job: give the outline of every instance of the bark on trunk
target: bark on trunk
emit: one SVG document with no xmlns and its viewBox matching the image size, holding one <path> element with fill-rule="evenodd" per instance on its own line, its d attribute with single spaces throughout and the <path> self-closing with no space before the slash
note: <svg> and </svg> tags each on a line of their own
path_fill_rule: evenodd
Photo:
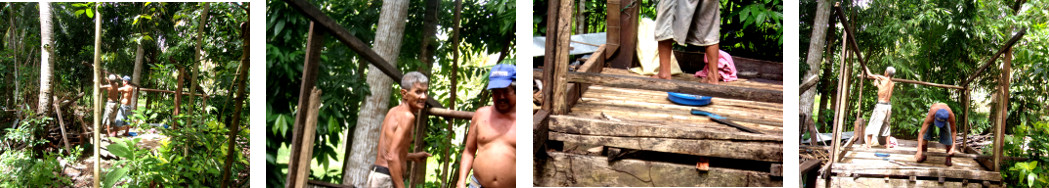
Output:
<svg viewBox="0 0 1049 188">
<path fill-rule="evenodd" d="M 190 68 L 192 72 L 190 78 L 189 87 L 190 93 L 197 93 L 196 90 L 198 83 L 197 78 L 199 74 L 199 67 L 201 62 L 203 61 L 201 52 L 202 48 L 203 38 L 203 32 L 207 22 L 208 17 L 208 13 L 210 9 L 209 3 L 204 3 L 203 13 L 201 14 L 201 18 L 197 33 L 197 44 L 194 52 L 195 54 L 194 59 L 195 61 Z M 186 104 L 188 104 L 190 110 L 185 111 L 188 116 L 194 113 L 192 109 L 196 109 L 193 95 L 189 95 L 186 100 Z"/>
<path fill-rule="evenodd" d="M 50 2 L 39 3 L 39 10 L 41 29 L 41 55 L 40 78 L 40 89 L 37 110 L 37 114 L 46 114 L 49 112 L 52 92 L 51 84 L 52 76 L 53 60 L 51 57 L 51 48 L 53 45 L 52 37 L 53 33 L 52 30 L 51 11 Z"/>
<path fill-rule="evenodd" d="M 391 96 L 391 86 L 394 82 L 388 76 L 384 74 L 375 66 L 369 65 L 369 73 L 366 80 L 370 88 L 371 94 L 366 97 L 365 104 L 360 112 L 354 133 L 352 151 L 349 161 L 344 164 L 343 184 L 351 184 L 357 187 L 365 187 L 364 183 L 370 166 L 374 163 L 377 152 L 376 145 L 379 139 L 379 129 L 388 110 L 389 101 Z M 396 63 L 401 45 L 409 1 L 405 0 L 384 0 L 382 7 L 373 47 L 377 54 L 384 58 L 387 62 Z"/>
<path fill-rule="evenodd" d="M 818 76 L 823 53 L 821 51 L 825 44 L 825 37 L 832 4 L 826 0 L 818 0 L 817 4 L 816 16 L 813 25 L 813 29 L 810 38 L 810 42 L 806 59 L 806 63 L 809 65 L 809 69 L 802 78 L 807 78 L 811 76 Z M 812 109 L 816 90 L 811 88 L 802 92 L 800 99 L 800 112 L 808 117 L 812 117 Z"/>
<path fill-rule="evenodd" d="M 137 46 L 135 62 L 131 83 L 136 86 L 140 86 L 140 79 L 144 50 L 143 45 L 141 40 Z M 131 105 L 132 110 L 137 109 L 137 104 L 139 95 L 138 92 L 134 92 L 132 96 Z"/>
<path fill-rule="evenodd" d="M 93 79 L 94 80 L 92 97 L 93 101 L 93 129 L 94 131 L 92 141 L 94 148 L 93 154 L 94 152 L 93 183 L 93 187 L 99 187 L 100 185 L 100 151 L 100 132 L 101 128 L 100 126 L 101 118 L 100 120 L 102 105 L 101 107 L 102 97 L 100 93 L 101 65 L 100 54 L 101 34 L 100 36 L 101 26 L 101 16 L 97 10 L 100 6 L 95 6 L 95 35 L 93 69 L 94 74 Z"/>
</svg>

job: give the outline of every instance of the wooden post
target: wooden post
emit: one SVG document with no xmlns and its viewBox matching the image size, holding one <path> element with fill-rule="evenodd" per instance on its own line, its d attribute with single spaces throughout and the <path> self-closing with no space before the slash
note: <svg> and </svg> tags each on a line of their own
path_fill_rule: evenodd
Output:
<svg viewBox="0 0 1049 188">
<path fill-rule="evenodd" d="M 101 166 L 100 149 L 100 128 L 102 104 L 102 96 L 100 95 L 101 67 L 101 57 L 100 59 L 101 51 L 101 16 L 99 13 L 98 9 L 101 3 L 96 3 L 96 6 L 94 10 L 95 14 L 95 41 L 94 45 L 93 72 L 93 76 L 94 80 L 92 97 L 93 101 L 93 140 L 92 144 L 94 147 L 94 154 L 93 181 L 93 187 L 96 188 L 100 187 L 100 177 L 101 175 L 100 170 Z"/>
<path fill-rule="evenodd" d="M 62 139 L 67 153 L 70 153 L 70 145 L 66 135 L 66 132 L 62 115 L 59 103 L 61 103 L 58 98 L 53 96 L 54 101 L 53 106 L 55 109 L 56 114 L 59 121 L 59 125 L 61 136 Z"/>
<path fill-rule="evenodd" d="M 994 171 L 1001 171 L 1002 167 L 1002 163 L 1004 139 L 1004 134 L 1007 122 L 1009 104 L 1008 106 L 1009 96 L 1010 77 L 1012 54 L 1012 48 L 1009 46 L 1004 54 L 1004 60 L 999 81 L 998 95 L 999 99 L 997 104 L 999 109 L 997 121 L 998 122 L 994 132 L 994 151 L 993 155 Z"/>
<path fill-rule="evenodd" d="M 611 37 L 620 38 L 616 41 L 615 46 L 604 56 L 609 58 L 609 63 L 612 68 L 621 68 L 625 69 L 630 67 L 634 62 L 636 54 L 639 12 L 639 7 L 643 6 L 641 1 L 634 1 L 620 0 L 614 8 L 610 3 L 607 9 L 608 13 L 608 24 L 618 23 L 617 33 L 608 32 L 606 37 Z M 632 5 L 628 2 L 634 2 Z M 616 17 L 612 17 L 614 13 Z"/>
<path fill-rule="evenodd" d="M 317 26 L 315 22 L 311 22 L 307 40 L 307 46 L 299 97 L 298 108 L 292 134 L 290 153 L 295 154 L 301 153 L 304 149 L 303 143 L 304 125 L 310 110 L 308 107 L 310 95 L 310 89 L 314 87 L 316 79 L 320 57 L 320 53 L 324 44 L 326 29 L 322 27 Z M 288 166 L 289 172 L 285 187 L 291 187 L 300 183 L 296 177 L 300 175 L 298 171 L 294 171 L 290 169 L 297 169 L 299 164 L 293 161 L 300 161 L 301 155 L 291 155 Z M 306 156 L 307 160 L 306 166 L 308 167 L 308 161 L 312 156 Z M 313 147 L 307 147 L 309 150 Z"/>
<path fill-rule="evenodd" d="M 416 114 L 414 130 L 413 129 L 414 144 L 413 142 L 414 147 L 413 152 L 418 152 L 426 150 L 426 144 L 424 141 L 425 135 L 428 125 L 428 109 L 422 109 Z M 412 163 L 408 178 L 410 187 L 415 188 L 421 186 L 425 183 L 426 159 L 422 162 L 418 162 L 410 161 Z"/>
<path fill-rule="evenodd" d="M 185 73 L 184 68 L 180 66 L 178 72 L 176 87 L 174 101 L 174 114 L 173 114 L 176 118 L 180 113 L 181 97 L 182 87 L 185 75 Z M 179 126 L 178 119 L 175 119 L 172 124 L 173 124 L 172 129 L 176 128 Z"/>
<path fill-rule="evenodd" d="M 833 125 L 832 148 L 831 152 L 832 156 L 832 160 L 827 165 L 828 169 L 832 169 L 835 162 L 838 161 L 838 157 L 837 153 L 840 149 L 841 128 L 844 122 L 846 109 L 844 107 L 847 102 L 847 95 L 849 88 L 850 71 L 845 60 L 839 64 L 839 75 L 845 75 L 840 77 L 836 94 L 836 98 L 839 105 L 835 107 L 835 113 Z M 830 174 L 829 172 L 825 172 L 825 174 Z M 842 23 L 847 23 L 843 21 Z"/>
<path fill-rule="evenodd" d="M 250 64 L 248 60 L 250 50 L 250 46 L 248 22 L 241 24 L 241 36 L 244 43 L 240 66 L 238 70 L 237 79 L 237 87 L 233 113 L 231 114 L 232 118 L 232 123 L 228 125 L 231 129 L 228 138 L 227 155 L 223 169 L 222 182 L 221 188 L 225 188 L 230 187 L 230 177 L 232 173 L 232 167 L 236 154 L 235 145 L 240 126 L 240 119 L 243 108 L 243 104 L 245 88 L 245 82 L 247 81 L 250 68 Z"/>
<path fill-rule="evenodd" d="M 962 148 L 967 148 L 967 138 L 969 131 L 970 133 L 970 128 L 968 123 L 968 119 L 970 102 L 970 93 L 969 86 L 967 83 L 963 85 L 964 89 L 962 90 L 960 101 L 963 106 L 962 107 L 963 111 L 962 112 L 961 121 L 963 137 L 963 142 L 960 144 L 956 144 Z M 964 150 L 958 150 L 964 153 Z"/>
<path fill-rule="evenodd" d="M 553 70 L 553 83 L 545 83 L 547 86 L 552 88 L 552 104 L 553 114 L 564 114 L 568 112 L 568 108 L 566 103 L 567 87 L 567 83 L 564 76 L 568 71 L 569 54 L 570 44 L 569 42 L 571 31 L 572 0 L 561 0 L 560 3 L 557 17 L 558 21 L 557 25 L 556 51 L 554 55 Z"/>
<path fill-rule="evenodd" d="M 315 141 L 316 130 L 316 126 L 319 112 L 320 100 L 322 92 L 314 86 L 309 97 L 307 115 L 303 116 L 307 118 L 303 128 L 303 133 L 300 147 L 302 148 L 301 152 L 291 154 L 299 156 L 297 160 L 293 161 L 289 161 L 289 167 L 293 164 L 296 164 L 296 168 L 289 168 L 289 174 L 293 169 L 295 172 L 295 183 L 290 187 L 297 188 L 301 188 L 305 187 L 309 178 L 310 170 L 310 164 L 312 157 L 313 146 Z"/>
<path fill-rule="evenodd" d="M 620 43 L 620 33 L 621 27 L 620 18 L 621 0 L 608 0 L 606 3 L 606 45 L 608 45 L 604 54 L 604 58 L 611 58 L 614 53 L 619 49 Z"/>
</svg>

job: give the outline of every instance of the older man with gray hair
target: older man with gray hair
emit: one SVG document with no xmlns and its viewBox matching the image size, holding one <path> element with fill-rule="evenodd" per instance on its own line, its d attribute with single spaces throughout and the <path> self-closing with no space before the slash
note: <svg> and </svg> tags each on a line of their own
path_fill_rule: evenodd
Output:
<svg viewBox="0 0 1049 188">
<path fill-rule="evenodd" d="M 878 75 L 872 74 L 868 68 L 864 67 L 865 75 L 874 79 L 874 85 L 878 87 L 878 102 L 875 106 L 869 122 L 867 126 L 863 131 L 863 135 L 865 140 L 865 147 L 870 148 L 873 141 L 873 145 L 879 145 L 879 140 L 884 139 L 888 143 L 891 137 L 890 134 L 891 131 L 889 123 L 891 112 L 891 107 L 890 100 L 892 95 L 894 84 L 892 78 L 895 73 L 895 69 L 891 66 L 886 68 L 884 75 Z M 886 143 L 886 148 L 892 147 Z"/>
<path fill-rule="evenodd" d="M 419 111 L 424 108 L 427 100 L 428 81 L 426 76 L 418 72 L 410 72 L 404 75 L 400 84 L 401 104 L 390 109 L 386 115 L 380 130 L 380 139 L 378 145 L 378 151 L 375 162 L 367 179 L 366 187 L 373 188 L 404 187 L 404 175 L 407 170 L 407 160 L 421 162 L 431 155 L 425 152 L 408 153 L 409 144 L 412 137 L 412 126 Z"/>
</svg>

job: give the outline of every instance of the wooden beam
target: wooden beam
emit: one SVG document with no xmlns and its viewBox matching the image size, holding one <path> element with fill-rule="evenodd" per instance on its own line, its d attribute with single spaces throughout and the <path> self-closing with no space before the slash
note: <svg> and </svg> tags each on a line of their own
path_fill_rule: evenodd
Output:
<svg viewBox="0 0 1049 188">
<path fill-rule="evenodd" d="M 67 134 L 65 128 L 64 121 L 62 117 L 61 109 L 59 108 L 59 104 L 60 102 L 57 96 L 53 96 L 54 102 L 53 106 L 55 110 L 57 117 L 59 121 L 59 125 L 61 136 L 62 139 L 67 153 L 71 153 L 71 148 L 68 139 L 66 135 Z"/>
<path fill-rule="evenodd" d="M 832 167 L 838 159 L 838 153 L 840 146 L 841 130 L 845 119 L 846 113 L 845 106 L 847 106 L 847 93 L 849 89 L 849 72 L 850 70 L 847 61 L 841 61 L 839 64 L 839 75 L 845 75 L 847 76 L 840 77 L 835 99 L 837 104 L 834 110 L 835 114 L 834 116 L 831 145 L 832 145 L 831 154 L 831 161 L 827 164 L 828 168 Z M 846 19 L 842 19 L 842 25 L 849 25 Z M 846 31 L 845 35 L 850 38 L 852 38 L 852 34 Z M 839 10 L 838 14 L 841 15 L 841 11 L 840 6 L 834 6 Z M 859 56 L 862 60 L 862 56 Z"/>
<path fill-rule="evenodd" d="M 564 76 L 568 71 L 570 43 L 569 43 L 571 31 L 572 0 L 561 0 L 558 8 L 557 25 L 556 35 L 557 35 L 555 46 L 556 52 L 554 56 L 553 69 L 553 83 L 546 83 L 548 87 L 552 87 L 552 114 L 565 114 L 570 110 L 566 102 L 568 86 Z"/>
<path fill-rule="evenodd" d="M 817 186 L 840 187 L 941 187 L 964 188 L 987 188 L 979 183 L 967 183 L 965 180 L 961 181 L 948 181 L 941 183 L 934 180 L 916 180 L 912 181 L 907 179 L 896 179 L 890 178 L 890 179 L 870 177 L 846 177 L 837 176 L 829 178 L 831 183 L 828 185 L 815 185 Z M 1003 187 L 993 185 L 989 187 Z"/>
<path fill-rule="evenodd" d="M 1001 181 L 1002 178 L 999 172 L 980 170 L 970 170 L 949 168 L 931 167 L 871 167 L 855 164 L 838 164 L 832 168 L 832 172 L 841 176 L 853 176 L 876 177 L 928 177 L 937 178 L 942 177 L 954 179 L 986 180 L 987 181 Z"/>
<path fill-rule="evenodd" d="M 685 93 L 708 96 L 764 102 L 782 103 L 783 95 L 781 91 L 748 88 L 744 87 L 699 83 L 679 80 L 666 80 L 644 77 L 617 75 L 609 75 L 594 73 L 570 72 L 564 76 L 570 82 L 583 83 L 613 87 L 628 88 L 673 92 Z"/>
<path fill-rule="evenodd" d="M 1011 50 L 1012 46 L 1025 35 L 1027 28 L 1021 28 L 1019 32 L 1017 33 L 1004 44 L 995 54 L 991 56 L 991 58 L 978 68 L 976 72 L 975 72 L 967 79 L 962 83 L 970 83 L 980 76 L 983 71 L 987 69 L 990 65 L 996 61 L 998 57 L 1007 52 L 1007 50 Z"/>
<path fill-rule="evenodd" d="M 579 68 L 576 72 L 583 72 L 600 73 L 603 69 L 604 64 L 605 66 L 605 58 L 603 58 L 604 50 L 608 45 L 604 44 L 600 45 L 597 51 L 591 55 L 591 58 L 587 59 Z M 574 83 L 568 83 L 568 94 L 565 100 L 568 109 L 571 109 L 574 105 L 578 103 L 582 96 L 589 88 L 590 84 Z"/>
<path fill-rule="evenodd" d="M 555 61 L 555 56 L 557 45 L 556 43 L 557 39 L 557 27 L 559 8 L 560 4 L 558 0 L 548 0 L 547 16 L 546 19 L 547 21 L 545 47 L 543 66 L 542 79 L 541 83 L 543 84 L 541 90 L 542 104 L 541 109 L 549 111 L 552 111 L 552 83 L 554 83 L 553 73 Z"/>
<path fill-rule="evenodd" d="M 799 167 L 800 173 L 798 174 L 805 174 L 805 173 L 810 171 L 819 169 L 821 162 L 822 164 L 821 160 L 806 160 L 800 164 Z"/>
<path fill-rule="evenodd" d="M 427 108 L 427 114 L 430 115 L 448 118 L 460 119 L 471 120 L 475 112 L 465 111 L 460 111 L 442 108 Z"/>
<path fill-rule="evenodd" d="M 307 45 L 300 88 L 298 104 L 297 105 L 298 111 L 295 116 L 296 120 L 292 129 L 292 139 L 290 142 L 290 151 L 291 155 L 289 160 L 288 169 L 289 169 L 285 187 L 301 186 L 305 184 L 305 180 L 300 178 L 300 171 L 294 170 L 299 168 L 300 163 L 295 162 L 300 160 L 298 154 L 304 150 L 304 146 L 303 138 L 306 121 L 310 110 L 309 106 L 311 91 L 314 87 L 317 79 L 318 70 L 321 51 L 323 49 L 326 31 L 325 28 L 316 25 L 316 22 L 310 22 L 309 31 L 307 37 Z M 309 166 L 308 160 L 312 156 L 307 156 L 306 166 Z M 312 149 L 311 146 L 306 148 Z M 308 144 L 312 145 L 312 142 Z"/>
<path fill-rule="evenodd" d="M 548 119 L 550 112 L 546 110 L 538 110 L 533 116 L 533 132 L 534 136 L 533 151 L 533 156 L 537 159 L 546 156 L 539 156 L 546 153 L 546 142 L 549 136 L 549 123 Z"/>
<path fill-rule="evenodd" d="M 550 119 L 549 127 L 549 131 L 562 133 L 601 136 L 611 136 L 634 137 L 657 138 L 696 139 L 727 140 L 744 141 L 760 141 L 783 142 L 782 136 L 749 133 L 735 130 L 734 128 L 729 131 L 724 131 L 711 129 L 707 126 L 724 126 L 716 123 L 710 123 L 713 125 L 686 125 L 668 126 L 660 124 L 640 122 L 620 122 L 576 117 L 572 116 L 558 115 L 552 115 L 547 119 Z"/>
<path fill-rule="evenodd" d="M 567 142 L 623 148 L 630 149 L 682 154 L 700 156 L 747 160 L 773 162 L 783 162 L 783 151 L 782 142 L 752 141 L 724 140 L 707 140 L 687 139 L 640 137 L 599 136 L 593 135 L 585 135 L 554 132 L 549 132 L 550 140 L 555 140 Z"/>
<path fill-rule="evenodd" d="M 420 109 L 420 111 L 417 115 L 411 132 L 414 146 L 411 152 L 426 151 L 426 144 L 424 140 L 426 135 L 424 131 L 428 130 L 428 110 Z M 415 188 L 421 184 L 425 184 L 425 178 L 427 161 L 423 160 L 422 162 L 408 161 L 408 165 L 410 166 L 410 170 L 404 178 L 410 181 L 404 186 Z"/>
<path fill-rule="evenodd" d="M 148 92 L 168 93 L 170 93 L 174 94 L 175 92 L 176 91 L 166 90 L 157 89 L 145 88 L 138 88 L 139 91 Z M 197 93 L 192 95 L 208 98 L 209 96 L 205 94 Z M 181 92 L 182 95 L 190 95 L 190 93 L 185 91 Z"/>
<path fill-rule="evenodd" d="M 326 32 L 358 54 L 363 59 L 371 65 L 374 66 L 393 80 L 398 81 L 403 79 L 403 73 L 393 65 L 386 61 L 380 56 L 367 44 L 353 35 L 344 27 L 339 24 L 333 19 L 325 14 L 318 8 L 310 3 L 306 0 L 284 0 L 288 5 L 297 10 L 305 16 L 313 21 L 311 25 L 315 23 L 324 28 Z M 433 107 L 444 108 L 439 102 L 430 97 L 426 103 Z"/>
<path fill-rule="evenodd" d="M 855 56 L 859 61 L 862 67 L 865 69 L 867 68 L 866 62 L 864 56 L 859 52 L 861 52 L 856 42 L 854 32 L 852 27 L 850 23 L 844 14 L 844 11 L 841 6 L 838 5 L 841 3 L 836 3 L 834 7 L 836 11 L 834 11 L 843 27 L 847 40 L 845 41 L 853 51 L 856 56 Z"/>
<path fill-rule="evenodd" d="M 540 168 L 542 173 L 537 173 L 535 183 L 537 187 L 551 186 L 582 187 L 626 186 L 643 187 L 744 187 L 748 186 L 767 187 L 777 187 L 782 186 L 782 178 L 773 178 L 769 172 L 764 172 L 714 167 L 710 167 L 708 171 L 698 171 L 694 165 L 687 165 L 665 162 L 630 159 L 624 159 L 609 163 L 608 158 L 601 156 L 582 155 L 558 152 L 548 152 L 547 164 L 535 167 Z"/>
<path fill-rule="evenodd" d="M 1000 171 L 1003 169 L 1002 164 L 1004 153 L 1004 134 L 1007 124 L 1009 104 L 1011 73 L 1012 48 L 1009 46 L 1004 54 L 1004 62 L 1002 65 L 1001 75 L 998 82 L 998 111 L 997 125 L 995 126 L 994 135 L 993 155 L 994 171 Z"/>
<path fill-rule="evenodd" d="M 908 83 L 922 85 L 937 87 L 942 88 L 952 89 L 956 89 L 960 90 L 965 89 L 964 87 L 960 86 L 944 84 L 942 84 L 927 82 L 913 80 L 898 78 L 891 78 L 892 81 L 899 83 Z M 862 73 L 859 77 L 872 80 L 876 79 L 872 76 L 865 76 Z"/>
<path fill-rule="evenodd" d="M 815 75 L 812 75 L 802 81 L 799 87 L 799 91 L 806 91 L 810 88 L 814 86 L 816 86 L 819 81 L 819 76 Z"/>
<path fill-rule="evenodd" d="M 604 59 L 612 58 L 614 54 L 618 51 L 621 44 L 620 39 L 620 34 L 622 29 L 620 21 L 621 7 L 622 0 L 607 0 L 606 3 L 606 12 L 606 44 L 608 47 L 604 50 L 608 52 L 603 53 Z M 602 50 L 598 50 L 599 52 Z"/>
<path fill-rule="evenodd" d="M 904 155 L 915 155 L 916 151 L 903 150 L 891 149 L 867 148 L 859 147 L 849 147 L 845 148 L 856 152 L 881 153 Z M 971 153 L 964 153 L 967 151 L 961 150 L 953 154 L 953 158 L 983 159 L 990 159 L 994 157 L 990 155 L 973 154 Z M 930 157 L 945 157 L 948 155 L 944 152 L 937 152 L 927 151 L 922 153 Z M 827 150 L 832 148 L 825 146 L 799 146 L 800 148 L 811 149 L 818 149 Z M 1030 159 L 1023 157 L 1004 157 L 1003 160 L 1020 161 L 1026 161 Z"/>
<path fill-rule="evenodd" d="M 291 187 L 298 188 L 306 187 L 306 182 L 310 176 L 310 163 L 312 159 L 313 148 L 315 140 L 317 120 L 319 114 L 320 100 L 322 91 L 313 86 L 308 103 L 307 119 L 303 128 L 303 134 L 301 144 L 303 144 L 298 146 L 303 149 L 300 152 L 292 154 L 299 156 L 297 161 L 289 161 L 289 167 L 293 162 L 297 168 L 289 168 L 289 170 L 295 170 L 295 184 Z"/>
</svg>

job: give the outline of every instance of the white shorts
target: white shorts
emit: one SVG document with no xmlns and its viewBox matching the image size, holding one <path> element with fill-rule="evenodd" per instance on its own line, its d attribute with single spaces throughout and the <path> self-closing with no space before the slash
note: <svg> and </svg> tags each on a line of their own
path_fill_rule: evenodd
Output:
<svg viewBox="0 0 1049 188">
<path fill-rule="evenodd" d="M 891 112 L 891 105 L 879 103 L 875 107 L 871 116 L 868 124 L 864 131 L 864 136 L 868 135 L 883 136 L 890 136 L 890 127 L 889 123 Z"/>
<path fill-rule="evenodd" d="M 720 2 L 716 0 L 661 0 L 657 6 L 656 26 L 654 33 L 656 41 L 661 41 L 672 39 L 679 44 L 688 44 L 698 46 L 707 46 L 719 43 L 720 17 Z"/>
</svg>

